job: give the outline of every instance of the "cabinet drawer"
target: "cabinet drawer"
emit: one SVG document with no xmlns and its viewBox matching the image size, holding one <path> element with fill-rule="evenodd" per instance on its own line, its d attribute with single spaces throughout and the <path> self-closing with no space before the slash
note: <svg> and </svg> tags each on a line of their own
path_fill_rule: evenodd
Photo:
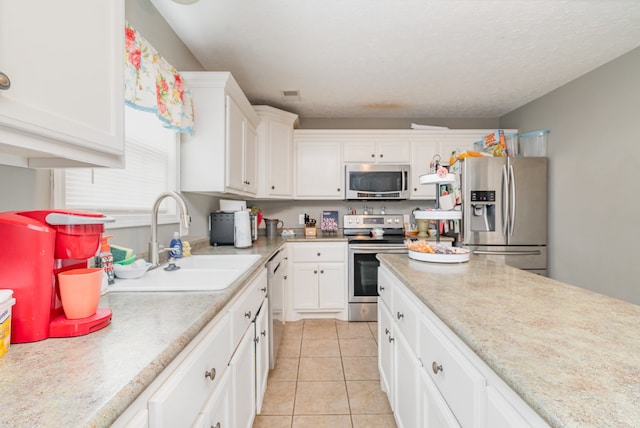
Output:
<svg viewBox="0 0 640 428">
<path fill-rule="evenodd" d="M 228 316 L 225 316 L 216 323 L 213 329 L 193 350 L 168 378 L 151 398 L 148 404 L 150 426 L 161 427 L 189 426 L 194 423 L 198 415 L 202 410 L 207 399 L 218 385 L 224 374 L 231 356 L 232 347 Z"/>
<path fill-rule="evenodd" d="M 418 348 L 417 344 L 418 340 L 418 328 L 420 312 L 418 308 L 411 300 L 408 294 L 403 290 L 404 286 L 401 284 L 394 284 L 392 291 L 393 299 L 392 312 L 397 328 L 402 334 L 413 352 L 417 353 Z"/>
<path fill-rule="evenodd" d="M 442 395 L 458 421 L 462 427 L 475 427 L 482 426 L 485 419 L 486 399 L 485 379 L 472 365 L 446 336 L 426 317 L 422 316 L 420 322 L 420 335 L 419 358 L 424 368 Z"/>
<path fill-rule="evenodd" d="M 230 309 L 230 313 L 232 337 L 232 351 L 237 346 L 249 325 L 255 317 L 266 295 L 267 279 L 266 269 L 263 269 L 257 277 L 244 289 L 242 293 Z"/>
<path fill-rule="evenodd" d="M 346 244 L 333 245 L 329 244 L 317 244 L 307 244 L 295 245 L 292 249 L 291 254 L 293 262 L 346 262 Z"/>
</svg>

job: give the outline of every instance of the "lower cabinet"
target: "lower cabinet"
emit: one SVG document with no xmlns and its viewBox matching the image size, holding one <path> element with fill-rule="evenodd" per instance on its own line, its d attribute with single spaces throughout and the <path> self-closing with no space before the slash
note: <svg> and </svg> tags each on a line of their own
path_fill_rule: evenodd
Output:
<svg viewBox="0 0 640 428">
<path fill-rule="evenodd" d="M 112 427 L 144 428 L 179 427 L 250 428 L 263 399 L 269 367 L 269 342 L 267 286 L 266 269 L 261 269 L 244 288 L 169 365 L 158 377 L 114 423 Z"/>
<path fill-rule="evenodd" d="M 291 259 L 290 267 L 292 280 L 286 282 L 287 305 L 286 321 L 295 321 L 307 317 L 316 317 L 325 315 L 347 320 L 347 271 L 345 261 L 347 257 L 347 249 L 346 242 L 327 243 L 295 243 L 289 244 Z"/>
<path fill-rule="evenodd" d="M 380 266 L 378 276 L 386 297 L 378 299 L 378 353 L 381 389 L 387 393 L 398 427 L 472 428 L 548 427 L 547 423 L 510 388 L 429 309 L 396 277 L 386 267 Z"/>
</svg>

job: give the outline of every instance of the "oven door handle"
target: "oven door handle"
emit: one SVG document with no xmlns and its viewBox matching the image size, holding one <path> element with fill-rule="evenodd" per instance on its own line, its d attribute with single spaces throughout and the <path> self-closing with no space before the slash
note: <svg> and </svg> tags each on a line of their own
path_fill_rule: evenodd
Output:
<svg viewBox="0 0 640 428">
<path fill-rule="evenodd" d="M 403 245 L 349 245 L 349 250 L 356 251 L 361 251 L 365 250 L 370 252 L 373 251 L 380 252 L 384 252 L 402 250 L 407 251 L 406 247 Z"/>
</svg>

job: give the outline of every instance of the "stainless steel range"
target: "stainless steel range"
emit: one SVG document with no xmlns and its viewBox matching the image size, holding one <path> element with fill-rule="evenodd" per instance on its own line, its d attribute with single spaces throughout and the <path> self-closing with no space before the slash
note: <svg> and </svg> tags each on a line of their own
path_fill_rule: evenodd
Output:
<svg viewBox="0 0 640 428">
<path fill-rule="evenodd" d="M 378 291 L 377 270 L 380 262 L 375 258 L 378 253 L 408 253 L 403 243 L 404 237 L 403 214 L 370 214 L 366 215 L 348 214 L 343 216 L 344 235 L 348 237 L 349 312 L 349 321 L 377 321 L 377 303 Z M 383 233 L 382 237 L 373 237 L 371 232 L 375 229 L 381 229 Z"/>
</svg>

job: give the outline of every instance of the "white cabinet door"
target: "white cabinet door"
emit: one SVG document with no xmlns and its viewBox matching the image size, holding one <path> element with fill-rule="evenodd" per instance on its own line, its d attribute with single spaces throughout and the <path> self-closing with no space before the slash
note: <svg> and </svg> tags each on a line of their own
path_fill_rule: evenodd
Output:
<svg viewBox="0 0 640 428">
<path fill-rule="evenodd" d="M 251 428 L 255 415 L 256 404 L 255 385 L 255 345 L 254 341 L 255 335 L 253 328 L 248 328 L 229 364 L 232 371 L 232 401 L 233 427 L 242 428 Z"/>
<path fill-rule="evenodd" d="M 394 386 L 393 376 L 394 354 L 393 348 L 395 339 L 393 332 L 393 319 L 391 314 L 384 301 L 378 299 L 377 311 L 378 317 L 378 361 L 381 385 L 381 389 L 386 393 L 390 403 L 394 404 L 393 384 Z"/>
<path fill-rule="evenodd" d="M 399 428 L 410 428 L 419 426 L 418 421 L 418 383 L 419 371 L 416 356 L 409 346 L 401 332 L 396 327 L 395 332 L 394 357 L 394 403 L 393 408 L 397 424 Z"/>
<path fill-rule="evenodd" d="M 233 190 L 244 191 L 244 162 L 243 158 L 244 122 L 244 115 L 242 111 L 235 101 L 229 95 L 226 98 L 226 130 L 227 134 L 226 141 L 227 160 L 226 169 L 226 187 Z"/>
<path fill-rule="evenodd" d="M 497 390 L 491 386 L 487 386 L 487 421 L 486 426 L 490 428 L 502 428 L 521 427 L 523 428 L 532 426 L 509 404 L 509 403 Z"/>
<path fill-rule="evenodd" d="M 257 155 L 258 151 L 258 137 L 255 129 L 245 118 L 244 126 L 243 157 L 243 185 L 244 183 L 243 192 L 250 194 L 255 195 L 257 191 L 257 165 L 258 159 Z"/>
<path fill-rule="evenodd" d="M 256 362 L 255 365 L 256 369 L 256 413 L 261 413 L 261 408 L 267 385 L 267 380 L 269 372 L 269 344 L 271 332 L 269 328 L 269 300 L 265 299 L 261 309 L 255 321 Z"/>
<path fill-rule="evenodd" d="M 318 308 L 318 265 L 310 263 L 293 263 L 292 270 L 292 280 L 293 310 L 310 310 Z"/>
<path fill-rule="evenodd" d="M 318 309 L 343 309 L 346 303 L 347 299 L 344 275 L 345 277 L 345 265 L 342 263 L 333 263 L 329 264 L 320 264 L 318 267 L 319 272 L 318 279 Z"/>
<path fill-rule="evenodd" d="M 420 176 L 424 174 L 428 174 L 430 163 L 435 155 L 438 154 L 439 146 L 437 142 L 425 141 L 414 141 L 412 143 L 410 195 L 410 199 L 420 199 L 435 200 L 436 194 L 435 186 L 431 184 L 425 185 L 420 185 Z"/>
<path fill-rule="evenodd" d="M 411 144 L 407 141 L 392 141 L 388 142 L 377 142 L 377 163 L 394 163 L 405 164 L 410 162 L 411 158 Z"/>
<path fill-rule="evenodd" d="M 204 428 L 218 428 L 231 427 L 232 416 L 231 409 L 231 391 L 232 393 L 231 379 L 232 375 L 230 370 L 226 370 L 216 391 L 212 396 L 206 405 L 201 420 Z"/>
<path fill-rule="evenodd" d="M 298 141 L 295 148 L 296 152 L 296 197 L 300 199 L 344 199 L 344 170 L 342 165 L 341 144 L 336 142 L 314 142 Z"/>
<path fill-rule="evenodd" d="M 437 388 L 424 370 L 421 370 L 419 381 L 421 405 L 419 426 L 425 427 L 444 428 L 460 428 L 459 424 L 439 392 Z"/>
<path fill-rule="evenodd" d="M 351 163 L 410 163 L 411 147 L 409 141 L 346 141 L 343 148 L 344 162 Z M 354 138 L 354 134 L 350 134 L 344 138 Z"/>
<path fill-rule="evenodd" d="M 25 167 L 103 166 L 118 167 L 123 166 L 124 146 L 124 92 L 123 87 L 124 1 L 101 0 L 97 1 L 71 0 L 60 2 L 41 0 L 24 1 L 0 0 L 0 71 L 10 78 L 10 88 L 0 92 L 0 162 Z"/>
</svg>

